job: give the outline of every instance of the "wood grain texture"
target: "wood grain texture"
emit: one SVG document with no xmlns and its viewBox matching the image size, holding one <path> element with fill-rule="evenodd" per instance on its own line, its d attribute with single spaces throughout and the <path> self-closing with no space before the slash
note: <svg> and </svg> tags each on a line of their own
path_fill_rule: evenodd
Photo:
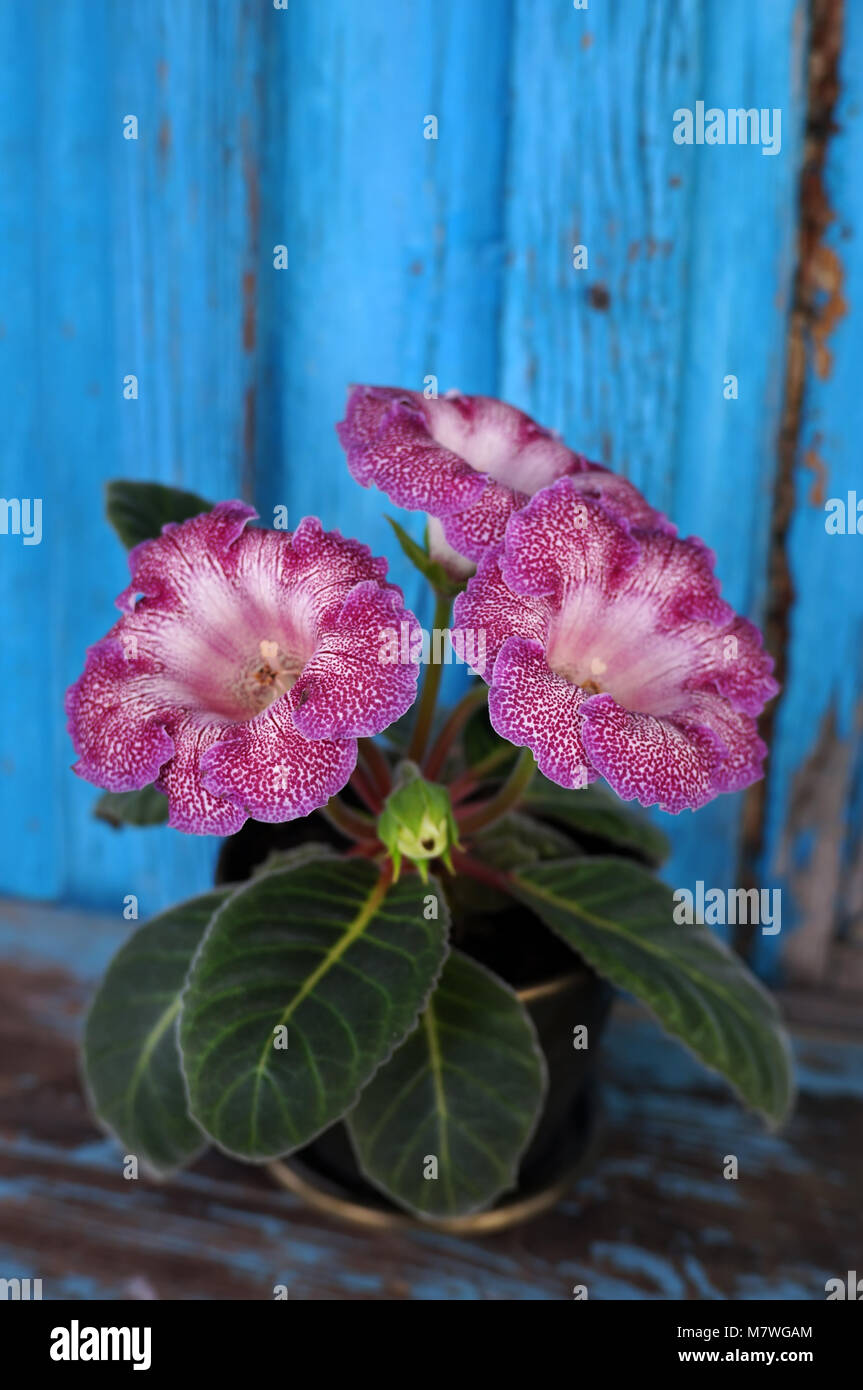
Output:
<svg viewBox="0 0 863 1390">
<path fill-rule="evenodd" d="M 126 563 L 100 517 L 103 480 L 120 475 L 175 482 L 209 496 L 249 495 L 267 520 L 281 503 L 393 554 L 384 497 L 351 484 L 333 430 L 351 379 L 498 393 L 529 409 L 580 449 L 626 473 L 680 524 L 715 547 L 726 596 L 758 622 L 776 601 L 771 533 L 798 250 L 811 1 L 634 0 L 577 11 L 565 0 L 294 1 L 282 12 L 259 0 L 154 0 L 133 8 L 95 0 L 44 0 L 0 12 L 0 148 L 8 174 L 0 194 L 6 248 L 0 262 L 0 381 L 6 426 L 2 494 L 44 498 L 42 545 L 0 536 L 4 667 L 18 676 L 0 683 L 0 769 L 6 806 L 0 887 L 17 894 L 109 906 L 136 892 L 144 916 L 210 884 L 216 844 L 163 830 L 118 833 L 88 818 L 95 792 L 72 777 L 61 695 L 109 624 Z M 847 4 L 837 131 L 829 136 L 825 180 L 835 216 L 819 260 L 826 309 L 809 368 L 799 440 L 792 440 L 796 485 L 792 523 L 780 546 L 795 586 L 787 638 L 788 685 L 777 714 L 757 876 L 785 890 L 783 934 L 758 942 L 759 965 L 770 974 L 793 921 L 814 924 L 791 951 L 795 970 L 820 971 L 834 931 L 859 932 L 863 909 L 863 773 L 858 702 L 863 539 L 824 537 L 821 495 L 843 495 L 859 478 L 856 296 L 863 271 L 859 189 L 861 12 Z M 668 821 L 675 845 L 670 882 L 728 887 L 740 882 L 741 796 Z M 673 144 L 673 111 L 701 100 L 722 107 L 782 108 L 782 152 Z M 413 602 L 419 589 L 399 555 L 392 568 Z M 572 269 L 573 245 L 588 246 L 589 269 Z M 123 117 L 138 116 L 139 140 L 123 140 Z M 138 376 L 139 399 L 122 399 L 126 374 Z M 723 377 L 738 376 L 739 399 L 723 399 Z M 288 270 L 273 269 L 276 245 L 288 247 Z M 438 118 L 438 140 L 422 138 L 428 115 Z"/>
<path fill-rule="evenodd" d="M 859 378 L 861 344 L 859 307 L 863 299 L 863 251 L 859 237 L 863 200 L 858 171 L 863 154 L 863 12 L 858 4 L 822 6 L 821 60 L 812 83 L 829 78 L 831 61 L 838 59 L 838 94 L 828 128 L 811 132 L 810 146 L 822 139 L 821 161 L 811 149 L 803 202 L 806 225 L 804 304 L 798 347 L 806 372 L 800 445 L 792 479 L 794 506 L 785 546 L 794 599 L 789 616 L 786 688 L 779 711 L 768 793 L 764 857 L 765 873 L 784 887 L 792 929 L 786 956 L 790 973 L 810 979 L 828 978 L 832 943 L 838 932 L 860 942 L 863 916 L 863 849 L 860 820 L 863 802 L 863 534 L 829 535 L 825 529 L 825 502 L 835 497 L 846 503 L 850 491 L 863 500 L 863 469 L 860 458 L 863 411 Z"/>
<path fill-rule="evenodd" d="M 715 549 L 724 595 L 756 622 L 763 616 L 771 498 L 785 369 L 785 342 L 793 269 L 800 128 L 805 105 L 803 8 L 796 3 L 700 5 L 671 0 L 649 5 L 596 6 L 584 12 L 520 0 L 516 7 L 504 315 L 502 393 L 562 432 L 574 446 L 629 477 L 688 534 L 699 534 Z M 659 817 L 674 840 L 669 882 L 691 886 L 697 877 L 714 886 L 736 883 L 741 796 L 725 797 L 696 813 Z M 779 107 L 782 111 L 782 152 L 769 157 L 753 146 L 679 146 L 672 139 L 674 111 L 700 101 L 714 107 Z M 725 400 L 722 385 L 727 374 L 738 376 L 739 399 Z M 587 247 L 589 269 L 573 269 L 573 246 Z"/>
<path fill-rule="evenodd" d="M 88 816 L 95 793 L 68 772 L 72 756 L 62 713 L 63 691 L 82 667 L 84 652 L 113 622 L 113 598 L 125 584 L 126 560 L 102 518 L 102 486 L 107 477 L 123 475 L 180 483 L 209 496 L 235 495 L 243 482 L 241 415 L 251 366 L 244 342 L 244 278 L 252 262 L 243 142 L 255 149 L 256 70 L 261 44 L 249 35 L 256 4 L 209 6 L 158 4 L 128 7 L 64 2 L 54 7 L 5 8 L 3 50 L 13 88 L 1 111 L 3 135 L 26 170 L 12 200 L 17 233 L 4 269 L 20 301 L 25 278 L 36 286 L 8 323 L 2 353 L 19 379 L 9 402 L 15 422 L 7 463 L 19 495 L 43 497 L 44 535 L 38 548 L 4 536 L 5 607 L 15 613 L 11 669 L 35 673 L 25 681 L 4 683 L 12 709 L 2 722 L 11 815 L 3 864 L 5 886 L 17 892 L 109 904 L 135 892 L 147 914 L 211 880 L 215 843 L 158 830 L 150 838 L 115 834 Z M 24 121 L 13 94 L 36 74 L 30 121 Z M 124 377 L 138 376 L 139 399 L 123 399 Z M 123 139 L 123 119 L 138 116 L 139 139 Z"/>
<path fill-rule="evenodd" d="M 527 1227 L 493 1238 L 466 1241 L 431 1231 L 380 1235 L 361 1233 L 324 1220 L 272 1186 L 265 1173 L 212 1154 L 169 1183 L 123 1180 L 120 1149 L 97 1134 L 82 1100 L 75 1053 L 81 1010 L 124 930 L 116 920 L 10 904 L 0 919 L 0 1275 L 42 1279 L 45 1299 L 270 1299 L 275 1283 L 287 1284 L 291 1300 L 571 1300 L 574 1284 L 587 1284 L 590 1299 L 823 1300 L 825 1281 L 859 1265 L 861 1226 L 856 1178 L 863 1131 L 863 1039 L 858 1031 L 840 1038 L 800 1034 L 797 1046 L 801 1088 L 800 1107 L 785 1134 L 770 1135 L 634 1008 L 615 1015 L 605 1047 L 606 1134 L 598 1165 L 557 1209 Z M 721 1176 L 729 1153 L 739 1158 L 738 1180 Z"/>
<path fill-rule="evenodd" d="M 67 771 L 73 756 L 62 717 L 62 692 L 81 670 L 85 649 L 112 623 L 112 598 L 124 585 L 125 562 L 100 513 L 103 481 L 118 474 L 177 483 L 211 497 L 251 495 L 266 515 L 285 502 L 294 521 L 307 512 L 392 554 L 385 499 L 351 484 L 334 431 L 351 379 L 422 385 L 427 373 L 487 393 L 495 390 L 508 9 L 494 0 L 463 6 L 295 2 L 286 13 L 251 0 L 200 5 L 159 0 L 138 9 L 63 0 L 49 11 L 7 8 L 0 21 L 6 67 L 0 131 L 11 174 L 2 197 L 13 253 L 3 259 L 5 336 L 0 343 L 12 422 L 3 470 L 7 495 L 43 497 L 45 534 L 39 547 L 4 536 L 0 585 L 15 626 L 5 642 L 11 670 L 29 671 L 50 634 L 50 661 L 40 678 L 3 684 L 0 759 L 10 805 L 1 883 L 10 892 L 108 905 L 136 892 L 145 916 L 211 882 L 215 843 L 162 830 L 141 835 L 117 834 L 88 818 L 95 794 Z M 394 576 L 419 594 L 406 562 L 396 556 Z M 126 374 L 139 377 L 139 399 L 122 399 Z M 441 139 L 422 138 L 427 114 L 438 116 Z M 139 139 L 123 140 L 122 121 L 137 114 Z M 273 269 L 276 245 L 288 246 L 289 270 Z"/>
</svg>

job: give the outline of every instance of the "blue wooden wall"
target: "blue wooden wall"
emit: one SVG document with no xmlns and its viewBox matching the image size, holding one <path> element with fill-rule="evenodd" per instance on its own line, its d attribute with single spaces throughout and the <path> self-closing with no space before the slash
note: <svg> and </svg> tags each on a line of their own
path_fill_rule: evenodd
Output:
<svg viewBox="0 0 863 1390">
<path fill-rule="evenodd" d="M 812 17 L 804 0 L 590 0 L 585 10 L 563 0 L 295 0 L 283 11 L 267 0 L 43 0 L 0 7 L 0 224 L 0 380 L 4 424 L 2 494 L 43 499 L 42 545 L 0 535 L 0 586 L 4 615 L 0 748 L 4 810 L 0 889 L 14 894 L 110 906 L 135 891 L 145 914 L 208 883 L 216 844 L 163 831 L 115 833 L 88 817 L 95 792 L 71 776 L 61 696 L 112 617 L 111 600 L 124 584 L 125 557 L 100 515 L 103 480 L 122 475 L 182 484 L 213 498 L 245 494 L 267 515 L 280 502 L 390 550 L 382 497 L 351 484 L 333 430 L 350 380 L 419 386 L 430 373 L 446 388 L 503 395 L 563 432 L 573 446 L 627 474 L 681 525 L 714 546 L 728 599 L 759 622 L 767 610 L 778 559 L 795 586 L 785 647 L 789 679 L 779 708 L 765 804 L 750 804 L 745 843 L 756 848 L 759 882 L 785 888 L 784 922 L 803 921 L 797 963 L 822 970 L 828 942 L 862 905 L 863 748 L 859 720 L 863 537 L 825 535 L 823 501 L 856 486 L 863 405 L 859 391 L 863 126 L 863 5 L 846 5 L 836 126 L 826 145 L 824 181 L 835 216 L 821 247 L 824 297 L 836 308 L 838 265 L 847 314 L 829 314 L 819 355 L 808 353 L 790 479 L 778 446 L 798 349 L 791 350 Z M 744 798 L 735 795 L 673 820 L 672 883 L 730 886 L 740 881 Z M 782 108 L 782 153 L 766 158 L 756 147 L 681 147 L 672 142 L 673 111 L 702 99 L 718 107 Z M 797 488 L 789 535 L 770 538 L 776 488 Z M 572 269 L 573 245 L 588 247 L 589 269 Z M 288 270 L 273 269 L 273 247 L 288 247 Z M 139 378 L 139 399 L 122 397 L 127 374 Z M 438 140 L 423 138 L 425 116 L 438 116 Z M 726 375 L 738 376 L 739 399 L 723 398 Z M 137 116 L 139 139 L 123 139 L 125 116 Z M 417 587 L 398 561 L 393 568 L 413 598 Z"/>
</svg>

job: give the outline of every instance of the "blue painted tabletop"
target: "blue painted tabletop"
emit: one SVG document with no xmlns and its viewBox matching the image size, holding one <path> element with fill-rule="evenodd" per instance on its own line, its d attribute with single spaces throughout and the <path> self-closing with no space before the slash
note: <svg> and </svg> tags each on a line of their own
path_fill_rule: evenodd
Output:
<svg viewBox="0 0 863 1390">
<path fill-rule="evenodd" d="M 125 1180 L 120 1147 L 97 1131 L 81 1095 L 76 1048 L 83 1006 L 129 925 L 107 917 L 7 901 L 0 912 L 0 1269 L 5 1278 L 42 1278 L 43 1299 L 270 1299 L 277 1284 L 299 1300 L 570 1300 L 579 1284 L 591 1299 L 824 1299 L 826 1282 L 858 1267 L 862 1235 L 859 1156 L 863 1142 L 863 1041 L 859 1008 L 831 1001 L 818 1019 L 812 1000 L 787 1000 L 796 1028 L 800 1104 L 784 1133 L 772 1135 L 639 1010 L 618 1004 L 603 1049 L 604 1133 L 597 1162 L 556 1208 L 528 1225 L 493 1237 L 469 1240 L 429 1230 L 396 1233 L 359 1231 L 318 1215 L 272 1184 L 266 1172 L 211 1153 L 171 1181 Z M 737 1158 L 737 1178 L 727 1178 L 729 1155 Z"/>
</svg>

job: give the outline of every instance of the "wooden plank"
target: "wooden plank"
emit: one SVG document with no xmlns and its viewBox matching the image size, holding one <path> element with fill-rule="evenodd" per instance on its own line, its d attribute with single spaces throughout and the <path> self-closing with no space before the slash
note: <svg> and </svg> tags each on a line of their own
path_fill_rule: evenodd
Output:
<svg viewBox="0 0 863 1390">
<path fill-rule="evenodd" d="M 211 1154 L 170 1182 L 125 1181 L 119 1147 L 97 1134 L 81 1097 L 76 1050 L 81 1011 L 104 964 L 125 934 L 115 919 L 9 903 L 0 908 L 0 1263 L 4 1277 L 42 1278 L 45 1299 L 271 1299 L 275 1283 L 288 1284 L 291 1300 L 570 1300 L 575 1284 L 586 1284 L 591 1299 L 822 1299 L 826 1280 L 856 1266 L 862 1233 L 856 1179 L 863 1128 L 863 1042 L 815 1035 L 797 1040 L 802 1101 L 786 1132 L 771 1136 L 634 1007 L 619 1008 L 604 1046 L 606 1132 L 598 1165 L 557 1209 L 525 1228 L 489 1239 L 463 1240 L 429 1231 L 389 1234 L 358 1232 L 325 1220 L 270 1184 L 265 1172 Z M 722 1177 L 727 1154 L 738 1156 L 738 1180 Z"/>
<path fill-rule="evenodd" d="M 787 0 L 756 6 L 740 0 L 718 7 L 666 0 L 648 5 L 593 6 L 584 10 L 517 0 L 513 50 L 513 107 L 509 161 L 502 393 L 562 432 L 570 444 L 627 475 L 687 533 L 699 534 L 716 550 L 723 591 L 734 605 L 758 622 L 764 611 L 771 496 L 785 367 L 784 347 L 792 273 L 801 123 L 804 115 L 804 5 Z M 676 847 L 666 875 L 673 884 L 736 885 L 741 795 L 675 818 L 661 817 Z M 767 157 L 754 147 L 674 144 L 673 113 L 700 100 L 717 107 L 778 107 L 782 110 L 781 153 Z M 739 399 L 725 400 L 722 387 L 727 374 L 738 376 Z M 573 269 L 573 246 L 587 246 L 589 269 Z"/>
<path fill-rule="evenodd" d="M 214 7 L 160 3 L 130 10 L 64 1 L 37 25 L 14 7 L 3 15 L 12 80 L 3 109 L 5 139 L 21 165 L 37 170 L 16 182 L 14 222 L 21 234 L 3 272 L 13 284 L 35 273 L 37 288 L 27 303 L 16 289 L 4 348 L 22 377 L 12 403 L 11 472 L 24 496 L 37 489 L 44 499 L 44 539 L 38 548 L 4 540 L 14 669 L 32 674 L 4 685 L 3 738 L 8 792 L 18 814 L 7 830 L 3 883 L 14 891 L 120 903 L 125 893 L 137 893 L 144 913 L 209 883 L 214 843 L 161 830 L 147 836 L 117 835 L 88 816 L 96 794 L 67 771 L 73 757 L 61 714 L 64 688 L 79 674 L 87 645 L 101 636 L 114 620 L 113 597 L 125 585 L 126 561 L 102 518 L 102 481 L 117 474 L 180 482 L 213 497 L 238 493 L 244 474 L 241 421 L 253 359 L 246 336 L 247 276 L 257 254 L 249 186 L 255 143 L 259 7 L 249 3 Z M 31 122 L 13 96 L 22 84 L 38 96 Z M 126 375 L 138 377 L 138 400 L 122 398 Z M 138 140 L 123 139 L 125 116 L 138 117 Z"/>
<path fill-rule="evenodd" d="M 769 788 L 764 852 L 765 874 L 783 885 L 786 921 L 801 928 L 787 939 L 785 961 L 792 976 L 823 980 L 837 972 L 831 958 L 837 932 L 859 934 L 863 878 L 863 702 L 863 534 L 827 534 L 825 504 L 854 490 L 863 499 L 859 444 L 863 423 L 859 375 L 860 305 L 863 300 L 863 198 L 858 173 L 863 155 L 863 13 L 859 5 L 821 4 L 812 82 L 814 106 L 803 201 L 804 231 L 796 333 L 797 370 L 803 390 L 800 447 L 790 461 L 787 481 L 796 503 L 782 549 L 794 598 L 789 614 L 787 685 L 779 709 Z"/>
<path fill-rule="evenodd" d="M 308 511 L 390 553 L 396 548 L 381 515 L 388 502 L 350 482 L 334 430 L 351 379 L 421 386 L 427 374 L 472 392 L 495 390 L 509 8 L 496 3 L 358 6 L 350 0 L 292 5 L 286 12 L 248 0 L 199 5 L 163 0 L 131 9 L 65 0 L 47 12 L 11 7 L 1 17 L 8 69 L 0 106 L 0 137 L 12 177 L 2 196 L 15 243 L 1 269 L 7 332 L 2 344 L 11 390 L 4 489 L 44 498 L 45 536 L 39 547 L 4 537 L 3 593 L 11 625 L 4 640 L 12 671 L 28 674 L 0 691 L 0 770 L 17 816 L 7 829 L 2 886 L 10 892 L 120 905 L 125 894 L 137 893 L 144 915 L 208 885 L 215 844 L 163 830 L 116 834 L 88 817 L 96 793 L 67 772 L 73 755 L 64 728 L 61 696 L 82 666 L 85 650 L 113 621 L 112 597 L 124 586 L 125 561 L 101 518 L 102 481 L 117 474 L 182 484 L 211 497 L 253 494 L 264 515 L 285 502 L 294 521 Z M 400 556 L 394 572 L 416 596 L 419 586 Z M 289 247 L 289 269 L 274 270 L 273 246 Z M 138 376 L 138 400 L 123 400 L 124 377 Z M 122 138 L 126 115 L 138 118 L 138 141 Z M 424 119 L 438 117 L 439 139 L 424 140 Z"/>
<path fill-rule="evenodd" d="M 289 272 L 269 272 L 261 304 L 269 325 L 262 368 L 273 413 L 268 425 L 269 444 L 260 469 L 262 510 L 286 501 L 295 517 L 312 512 L 390 556 L 393 574 L 426 623 L 432 618 L 429 598 L 395 545 L 383 515 L 398 511 L 377 489 L 366 491 L 351 482 L 332 426 L 343 416 L 346 388 L 351 381 L 404 386 L 420 390 L 431 376 L 439 388 L 494 394 L 497 382 L 499 297 L 502 268 L 503 186 L 509 44 L 508 5 L 498 0 L 472 0 L 472 4 L 379 0 L 372 6 L 332 0 L 325 5 L 292 5 L 283 48 L 275 52 L 267 78 L 269 206 L 266 245 L 282 242 L 289 247 Z M 398 519 L 419 537 L 423 518 L 401 513 Z M 424 138 L 428 116 L 437 118 L 437 139 Z"/>
</svg>

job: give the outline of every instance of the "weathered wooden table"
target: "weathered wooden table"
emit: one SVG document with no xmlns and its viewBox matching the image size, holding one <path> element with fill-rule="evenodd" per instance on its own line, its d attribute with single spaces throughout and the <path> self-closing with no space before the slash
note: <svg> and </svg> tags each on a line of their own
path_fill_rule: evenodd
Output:
<svg viewBox="0 0 863 1390">
<path fill-rule="evenodd" d="M 210 1153 L 190 1171 L 165 1184 L 124 1180 L 119 1147 L 99 1134 L 87 1112 L 78 1073 L 76 1043 L 83 1009 L 101 970 L 129 928 L 126 922 L 31 904 L 5 903 L 0 918 L 0 1277 L 42 1278 L 45 1299 L 266 1299 L 283 1283 L 292 1299 L 572 1299 L 573 1285 L 585 1284 L 592 1299 L 825 1299 L 825 1281 L 863 1267 L 860 1177 L 863 1146 L 863 1032 L 856 1000 L 800 995 L 785 999 L 795 1030 L 801 1093 L 796 1115 L 782 1136 L 771 1135 L 639 1011 L 618 1003 L 605 1051 L 606 1134 L 598 1164 L 558 1208 L 521 1230 L 480 1240 L 463 1240 L 428 1231 L 406 1234 L 365 1233 L 331 1224 L 273 1186 L 266 1174 Z M 724 1178 L 729 1154 L 738 1157 L 738 1179 Z"/>
</svg>

